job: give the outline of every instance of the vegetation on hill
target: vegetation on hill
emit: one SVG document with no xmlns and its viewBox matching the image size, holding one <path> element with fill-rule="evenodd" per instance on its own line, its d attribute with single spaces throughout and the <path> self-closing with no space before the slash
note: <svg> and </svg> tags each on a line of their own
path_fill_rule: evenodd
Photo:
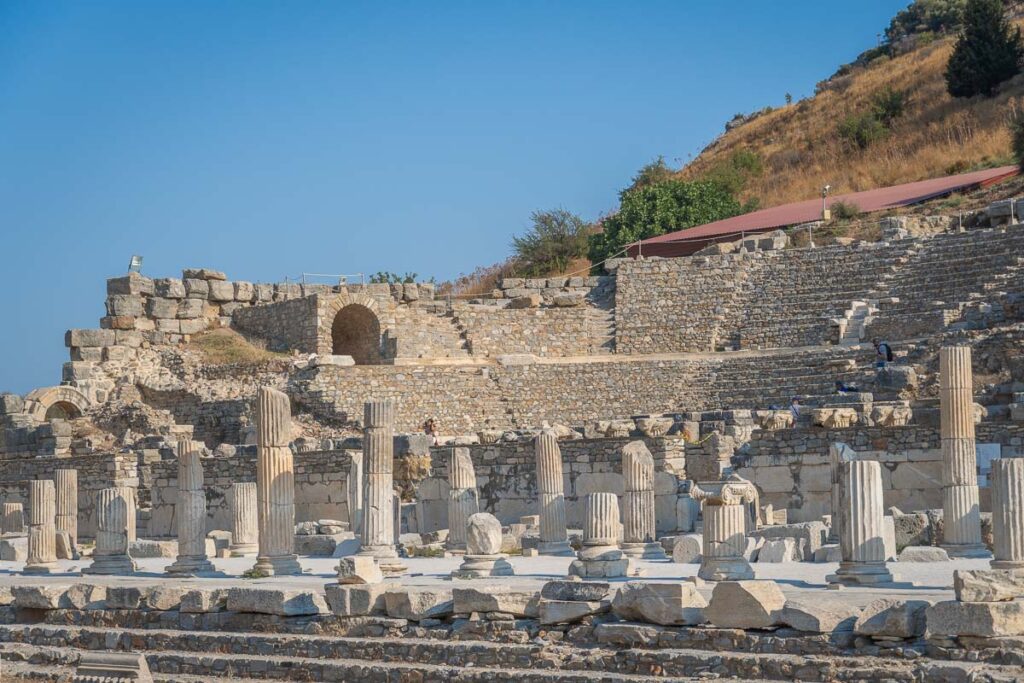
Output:
<svg viewBox="0 0 1024 683">
<path fill-rule="evenodd" d="M 1020 73 L 1024 54 L 1020 29 L 1012 27 L 1004 15 L 1002 0 L 968 0 L 963 13 L 963 30 L 958 38 L 947 65 L 946 78 L 948 92 L 955 97 L 992 96 L 1000 84 Z"/>
<path fill-rule="evenodd" d="M 272 360 L 286 358 L 287 354 L 270 352 L 251 343 L 238 333 L 228 328 L 215 328 L 193 336 L 189 347 L 202 355 L 204 363 L 208 365 L 219 365 L 236 364 L 257 365 Z"/>
</svg>

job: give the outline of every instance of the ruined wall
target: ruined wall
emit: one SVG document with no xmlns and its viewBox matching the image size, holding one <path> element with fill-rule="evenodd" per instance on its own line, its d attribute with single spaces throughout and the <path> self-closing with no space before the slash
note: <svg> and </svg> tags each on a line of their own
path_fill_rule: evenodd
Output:
<svg viewBox="0 0 1024 683">
<path fill-rule="evenodd" d="M 92 538 L 96 529 L 95 499 L 101 489 L 116 486 L 138 487 L 139 482 L 136 453 L 117 453 L 74 456 L 61 458 L 37 458 L 0 461 L 0 502 L 21 502 L 28 511 L 28 481 L 40 479 L 53 479 L 55 469 L 78 469 L 79 536 L 85 538 Z"/>
<path fill-rule="evenodd" d="M 346 500 L 346 482 L 350 460 L 344 451 L 296 453 L 294 457 L 296 522 L 323 519 L 333 519 L 347 522 L 349 518 Z M 217 529 L 230 530 L 233 524 L 227 495 L 233 483 L 256 481 L 256 450 L 254 446 L 239 449 L 235 456 L 206 458 L 202 461 L 207 504 L 207 532 Z M 153 537 L 173 537 L 177 534 L 174 508 L 178 493 L 178 465 L 174 459 L 151 464 L 150 468 L 153 485 L 151 493 L 152 511 L 149 526 L 149 535 Z"/>
<path fill-rule="evenodd" d="M 480 497 L 481 509 L 493 514 L 505 524 L 517 522 L 521 516 L 538 514 L 534 442 L 526 440 L 509 443 L 470 446 Z M 621 466 L 621 448 L 634 439 L 579 439 L 559 442 L 563 459 L 563 472 L 568 525 L 581 529 L 584 511 L 584 497 L 591 492 L 612 492 L 622 496 L 624 488 Z M 656 520 L 659 532 L 676 529 L 676 503 L 680 479 L 684 479 L 682 439 L 675 437 L 643 438 L 655 459 Z M 447 505 L 449 492 L 447 464 L 451 448 L 432 448 L 431 453 L 433 461 L 432 476 L 419 484 L 417 513 L 421 533 L 448 527 Z"/>
<path fill-rule="evenodd" d="M 456 321 L 464 328 L 474 356 L 494 357 L 503 354 L 526 353 L 544 357 L 563 356 L 580 356 L 589 354 L 589 341 L 587 310 L 584 306 L 561 308 L 556 307 L 512 309 L 478 305 L 460 305 L 455 310 Z"/>
<path fill-rule="evenodd" d="M 240 309 L 234 312 L 232 319 L 232 326 L 247 337 L 263 340 L 268 350 L 282 352 L 294 350 L 304 353 L 315 353 L 317 349 L 317 306 L 315 297 L 304 297 Z"/>
</svg>

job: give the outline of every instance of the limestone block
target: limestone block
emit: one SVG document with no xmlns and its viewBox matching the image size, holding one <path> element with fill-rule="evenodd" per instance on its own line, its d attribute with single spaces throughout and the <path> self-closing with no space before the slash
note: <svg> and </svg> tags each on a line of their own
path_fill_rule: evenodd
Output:
<svg viewBox="0 0 1024 683">
<path fill-rule="evenodd" d="M 540 595 L 537 591 L 529 590 L 516 590 L 500 585 L 489 585 L 478 588 L 453 588 L 453 610 L 455 614 L 488 613 L 497 612 L 527 618 L 536 618 L 539 614 Z"/>
<path fill-rule="evenodd" d="M 70 347 L 77 347 L 88 348 L 114 346 L 116 343 L 116 338 L 114 330 L 99 329 L 73 329 L 67 331 L 65 337 L 65 346 Z"/>
<path fill-rule="evenodd" d="M 128 681 L 133 681 L 137 683 L 152 683 L 153 678 L 144 655 L 138 653 L 84 652 L 79 657 L 73 681 L 77 683 L 104 683 Z"/>
<path fill-rule="evenodd" d="M 382 583 L 378 584 L 350 585 L 326 584 L 325 589 L 327 602 L 333 614 L 344 617 L 363 616 L 374 614 L 382 614 L 386 613 L 385 592 L 388 586 Z"/>
<path fill-rule="evenodd" d="M 866 606 L 855 623 L 854 630 L 859 635 L 890 637 L 897 638 L 914 638 L 923 634 L 925 626 L 925 610 L 931 603 L 924 600 L 905 600 L 885 598 L 875 600 Z"/>
<path fill-rule="evenodd" d="M 186 269 L 183 269 L 183 278 L 187 279 L 191 278 L 203 280 L 212 280 L 223 281 L 227 279 L 226 274 L 220 271 L 204 268 L 190 268 Z"/>
<path fill-rule="evenodd" d="M 852 631 L 861 609 L 845 600 L 829 599 L 820 596 L 787 600 L 779 618 L 780 622 L 796 630 L 812 633 L 831 633 L 835 631 Z"/>
<path fill-rule="evenodd" d="M 816 563 L 821 563 L 840 562 L 842 559 L 841 547 L 837 544 L 827 544 L 822 546 L 813 553 L 813 561 Z"/>
<path fill-rule="evenodd" d="M 386 609 L 388 616 L 417 622 L 427 618 L 442 618 L 453 613 L 453 598 L 452 589 L 438 588 L 404 587 L 402 588 L 390 588 L 384 594 Z"/>
<path fill-rule="evenodd" d="M 898 559 L 900 563 L 919 562 L 927 563 L 949 561 L 949 557 L 947 553 L 943 548 L 928 546 L 908 546 L 899 553 Z"/>
<path fill-rule="evenodd" d="M 610 608 L 610 601 L 569 601 L 551 600 L 542 598 L 539 605 L 539 620 L 541 625 L 565 624 L 574 623 L 588 616 L 607 612 Z"/>
<path fill-rule="evenodd" d="M 11 588 L 14 606 L 18 609 L 34 609 L 51 610 L 60 608 L 62 598 L 69 586 L 65 584 L 39 584 L 37 585 L 18 585 Z"/>
<path fill-rule="evenodd" d="M 220 588 L 193 588 L 182 594 L 180 602 L 180 611 L 184 613 L 211 613 L 224 611 L 227 605 L 228 589 Z"/>
<path fill-rule="evenodd" d="M 766 540 L 764 544 L 759 550 L 757 560 L 760 563 L 774 563 L 797 562 L 801 560 L 797 539 L 791 538 L 782 538 L 774 540 Z"/>
<path fill-rule="evenodd" d="M 488 513 L 475 513 L 468 518 L 467 525 L 467 554 L 476 555 L 495 555 L 501 553 L 502 533 L 501 524 L 494 516 Z"/>
<path fill-rule="evenodd" d="M 190 298 L 180 301 L 176 317 L 182 320 L 191 320 L 203 317 L 205 304 L 203 299 L 195 298 Z"/>
<path fill-rule="evenodd" d="M 77 553 L 72 542 L 70 534 L 65 531 L 57 531 L 55 534 L 55 548 L 57 560 L 63 559 L 70 560 L 77 559 Z"/>
<path fill-rule="evenodd" d="M 662 625 L 696 625 L 705 622 L 704 612 L 707 602 L 701 594 L 697 592 L 693 584 L 685 583 L 664 583 L 628 582 L 619 589 L 612 602 L 612 611 L 622 619 L 652 623 Z"/>
<path fill-rule="evenodd" d="M 22 412 L 24 408 L 24 399 L 17 394 L 11 393 L 0 393 L 0 415 L 9 415 Z"/>
<path fill-rule="evenodd" d="M 296 535 L 294 538 L 294 552 L 298 555 L 314 557 L 331 557 L 335 551 L 339 541 L 335 535 Z M 349 534 L 339 534 L 336 536 L 352 536 Z"/>
<path fill-rule="evenodd" d="M 313 615 L 328 612 L 323 596 L 311 591 L 298 589 L 280 589 L 261 587 L 247 587 L 245 588 L 229 588 L 227 603 L 228 610 L 234 612 L 269 614 L 281 616 L 290 616 Z"/>
<path fill-rule="evenodd" d="M 106 603 L 108 609 L 121 609 L 134 610 L 139 608 L 142 603 L 144 596 L 143 590 L 137 587 L 125 586 L 108 586 Z"/>
<path fill-rule="evenodd" d="M 366 556 L 351 556 L 341 558 L 338 569 L 338 584 L 375 584 L 383 581 L 383 575 L 374 558 Z"/>
<path fill-rule="evenodd" d="M 90 584 L 74 584 L 68 588 L 59 601 L 61 607 L 79 610 L 93 610 L 106 608 L 107 587 Z"/>
<path fill-rule="evenodd" d="M 637 418 L 634 425 L 646 436 L 652 438 L 660 437 L 667 434 L 674 424 L 674 420 L 669 417 L 659 417 L 652 416 Z"/>
<path fill-rule="evenodd" d="M 27 536 L 14 537 L 10 537 L 0 538 L 0 561 L 23 562 L 27 560 L 28 543 Z"/>
<path fill-rule="evenodd" d="M 154 280 L 138 273 L 133 272 L 121 277 L 108 279 L 106 290 L 108 295 L 152 295 L 154 292 Z"/>
<path fill-rule="evenodd" d="M 709 605 L 704 614 L 713 625 L 723 628 L 766 628 L 779 624 L 779 616 L 785 605 L 785 598 L 781 590 L 774 581 L 758 580 L 742 580 L 717 582 Z"/>
<path fill-rule="evenodd" d="M 929 545 L 931 541 L 930 527 L 927 515 L 919 512 L 905 514 L 899 514 L 895 513 L 891 515 L 894 523 L 895 542 L 898 550 L 915 545 Z"/>
<path fill-rule="evenodd" d="M 178 545 L 177 540 L 159 541 L 144 539 L 141 539 L 130 542 L 128 550 L 129 556 L 136 559 L 149 558 L 175 558 L 178 553 Z"/>
<path fill-rule="evenodd" d="M 506 308 L 510 309 L 522 309 L 537 308 L 542 304 L 543 300 L 541 294 L 529 294 L 525 296 L 519 296 L 511 300 Z"/>
<path fill-rule="evenodd" d="M 222 302 L 234 301 L 234 287 L 232 283 L 224 281 L 214 280 L 208 281 L 208 297 L 211 301 Z"/>
<path fill-rule="evenodd" d="M 609 594 L 610 584 L 606 582 L 596 582 L 556 580 L 545 583 L 541 591 L 541 597 L 548 600 L 559 601 L 570 601 L 593 602 L 601 601 Z"/>
<path fill-rule="evenodd" d="M 206 280 L 191 278 L 184 278 L 184 284 L 187 298 L 205 300 L 209 298 L 209 285 Z"/>
<path fill-rule="evenodd" d="M 144 592 L 143 597 L 143 605 L 151 610 L 164 611 L 179 610 L 184 596 L 192 589 L 184 585 L 176 585 L 172 583 L 168 585 L 159 585 L 147 588 Z"/>
<path fill-rule="evenodd" d="M 178 313 L 179 303 L 178 299 L 173 299 L 153 297 L 148 300 L 146 306 L 146 314 L 152 318 L 165 318 L 169 319 L 176 318 Z"/>
<path fill-rule="evenodd" d="M 142 297 L 138 295 L 109 295 L 106 300 L 106 309 L 109 316 L 124 316 L 139 317 L 143 315 L 144 310 Z"/>
<path fill-rule="evenodd" d="M 767 541 L 786 538 L 802 539 L 807 542 L 803 552 L 807 555 L 801 559 L 810 559 L 816 550 L 822 546 L 827 538 L 828 529 L 823 522 L 817 521 L 788 524 L 775 524 L 755 530 L 750 535 L 755 538 L 763 538 Z"/>
<path fill-rule="evenodd" d="M 236 281 L 234 284 L 234 299 L 239 302 L 251 302 L 255 296 L 255 288 L 252 283 L 243 281 Z"/>
<path fill-rule="evenodd" d="M 609 422 L 604 435 L 609 438 L 628 438 L 635 427 L 635 423 L 630 420 L 613 420 Z"/>
<path fill-rule="evenodd" d="M 1024 575 L 1017 574 L 1014 570 L 955 570 L 954 575 L 954 589 L 957 600 L 965 602 L 995 602 L 1008 601 L 1020 597 L 1024 597 Z"/>
<path fill-rule="evenodd" d="M 673 562 L 686 564 L 699 563 L 703 552 L 703 538 L 701 534 L 688 534 L 676 537 L 675 542 L 672 548 L 672 556 Z"/>
<path fill-rule="evenodd" d="M 1009 602 L 975 602 L 943 601 L 927 607 L 923 612 L 928 636 L 943 636 L 950 637 L 969 636 L 986 638 L 1019 636 L 1024 634 L 1024 601 L 1016 600 Z"/>
<path fill-rule="evenodd" d="M 558 293 L 552 299 L 553 305 L 557 307 L 575 307 L 583 305 L 584 301 L 584 298 L 582 294 L 572 293 Z"/>
<path fill-rule="evenodd" d="M 183 299 L 186 295 L 184 284 L 181 279 L 175 278 L 161 278 L 154 281 L 154 296 L 169 299 Z"/>
</svg>

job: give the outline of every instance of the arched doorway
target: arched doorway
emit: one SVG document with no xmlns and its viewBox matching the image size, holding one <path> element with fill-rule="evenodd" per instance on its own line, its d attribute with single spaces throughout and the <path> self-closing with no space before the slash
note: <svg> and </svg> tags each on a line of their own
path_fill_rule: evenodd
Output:
<svg viewBox="0 0 1024 683">
<path fill-rule="evenodd" d="M 381 362 L 381 333 L 379 319 L 368 307 L 358 304 L 349 304 L 341 309 L 335 317 L 332 326 L 332 354 L 337 355 L 350 355 L 357 364 L 376 364 Z"/>
<path fill-rule="evenodd" d="M 50 405 L 45 412 L 45 421 L 51 421 L 55 419 L 66 420 L 76 419 L 82 416 L 82 412 L 77 406 L 70 402 L 66 401 L 58 401 Z"/>
</svg>

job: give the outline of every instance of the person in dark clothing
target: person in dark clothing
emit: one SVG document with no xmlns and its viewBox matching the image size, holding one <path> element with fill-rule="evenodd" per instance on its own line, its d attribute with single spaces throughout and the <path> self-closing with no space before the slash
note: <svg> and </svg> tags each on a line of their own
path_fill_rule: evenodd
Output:
<svg viewBox="0 0 1024 683">
<path fill-rule="evenodd" d="M 851 393 L 859 393 L 860 389 L 853 385 L 848 385 L 841 381 L 835 381 L 836 392 L 840 394 Z"/>
<path fill-rule="evenodd" d="M 876 352 L 876 368 L 885 369 L 889 363 L 893 362 L 893 353 L 891 347 L 888 343 L 875 338 L 872 342 Z"/>
</svg>

